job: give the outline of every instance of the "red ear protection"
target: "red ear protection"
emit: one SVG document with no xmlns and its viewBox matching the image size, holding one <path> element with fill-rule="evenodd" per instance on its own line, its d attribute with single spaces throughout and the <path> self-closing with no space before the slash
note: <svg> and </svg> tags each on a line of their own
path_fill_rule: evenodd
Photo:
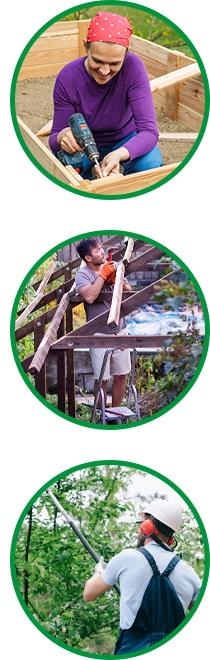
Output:
<svg viewBox="0 0 210 660">
<path fill-rule="evenodd" d="M 159 531 L 154 522 L 152 519 L 145 519 L 140 525 L 140 530 L 144 535 L 146 539 L 152 535 L 156 535 L 157 536 Z M 174 537 L 172 537 L 167 543 L 168 546 L 174 545 L 174 543 L 176 547 L 177 543 Z"/>
<path fill-rule="evenodd" d="M 176 539 L 173 537 L 171 537 L 167 543 L 168 546 L 174 545 L 174 543 L 176 548 L 177 543 Z"/>
<path fill-rule="evenodd" d="M 156 535 L 158 534 L 158 530 L 156 527 L 154 522 L 150 519 L 145 519 L 140 525 L 140 529 L 146 538 L 151 536 L 151 534 L 155 534 Z"/>
</svg>

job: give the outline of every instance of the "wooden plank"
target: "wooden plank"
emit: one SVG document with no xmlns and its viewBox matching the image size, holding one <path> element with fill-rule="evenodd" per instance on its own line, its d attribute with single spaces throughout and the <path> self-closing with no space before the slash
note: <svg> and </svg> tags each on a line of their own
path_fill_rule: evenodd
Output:
<svg viewBox="0 0 210 660">
<path fill-rule="evenodd" d="M 132 273 L 142 269 L 151 259 L 154 260 L 160 258 L 164 253 L 163 251 L 158 248 L 154 246 L 148 246 L 148 249 L 144 251 L 144 253 L 139 255 L 131 260 L 127 266 L 125 272 L 126 276 Z"/>
<path fill-rule="evenodd" d="M 163 46 L 154 43 L 142 38 L 132 34 L 130 42 L 130 50 L 138 54 L 143 58 L 147 57 L 167 67 L 168 49 Z"/>
<path fill-rule="evenodd" d="M 134 240 L 130 238 L 128 240 L 127 246 L 122 263 L 118 266 L 116 274 L 116 280 L 115 280 L 113 293 L 110 311 L 107 323 L 112 327 L 116 327 L 119 324 L 120 308 L 122 300 L 123 286 L 125 271 L 125 267 L 130 260 L 130 259 L 134 245 Z"/>
<path fill-rule="evenodd" d="M 21 119 L 17 117 L 18 122 L 21 133 L 24 140 L 31 153 L 36 159 L 52 176 L 69 185 L 75 187 L 79 187 L 82 189 L 86 189 L 82 179 L 76 171 L 70 166 L 64 167 L 55 157 L 45 145 L 41 143 L 41 142 L 26 125 Z"/>
<path fill-rule="evenodd" d="M 194 142 L 197 138 L 199 133 L 195 133 L 187 132 L 185 133 L 159 133 L 159 141 L 173 141 L 177 142 L 182 141 L 187 142 L 191 141 Z"/>
<path fill-rule="evenodd" d="M 46 123 L 36 134 L 37 137 L 43 137 L 49 135 L 51 131 L 53 120 L 51 120 Z"/>
<path fill-rule="evenodd" d="M 39 346 L 29 367 L 29 371 L 32 375 L 40 371 L 45 360 L 54 336 L 55 336 L 68 305 L 71 296 L 75 291 L 75 283 L 70 291 L 64 294 L 57 308 L 54 316 L 52 321 L 49 326 Z"/>
<path fill-rule="evenodd" d="M 127 299 L 122 303 L 120 313 L 120 319 L 149 301 L 154 294 L 157 284 L 159 287 L 163 283 L 167 281 L 174 275 L 173 271 L 163 277 L 159 279 L 152 284 L 146 287 L 141 291 L 134 293 Z M 105 325 L 106 325 L 109 313 L 109 309 L 108 311 L 104 312 L 93 319 L 89 321 L 80 327 L 79 330 L 74 330 L 63 338 L 53 343 L 54 348 L 59 348 L 63 341 L 66 343 L 66 337 L 70 338 L 78 334 L 83 335 L 93 334 L 97 332 L 103 331 Z"/>
<path fill-rule="evenodd" d="M 48 48 L 45 50 L 34 51 L 31 49 L 27 55 L 22 66 L 26 68 L 29 67 L 38 69 L 51 63 L 60 65 L 64 66 L 63 62 L 64 63 L 68 63 L 72 59 L 77 58 L 77 38 L 75 35 L 73 43 L 69 44 L 69 38 L 67 37 L 63 38 L 57 43 L 56 48 Z"/>
<path fill-rule="evenodd" d="M 122 194 L 127 194 L 131 192 L 142 190 L 155 184 L 163 179 L 174 171 L 180 163 L 178 162 L 138 173 L 131 174 L 125 177 L 117 174 L 101 179 L 97 179 L 89 183 L 91 184 L 87 191 L 93 193 L 108 195 L 109 194 L 115 195 Z"/>
<path fill-rule="evenodd" d="M 76 31 L 77 33 L 78 29 L 78 22 L 79 21 L 76 20 L 72 21 L 57 21 L 55 22 L 50 26 L 40 35 L 40 39 L 47 36 L 52 36 L 52 34 L 67 33 L 70 35 Z"/>
<path fill-rule="evenodd" d="M 17 330 L 27 317 L 33 311 L 37 304 L 43 298 L 44 294 L 44 289 L 47 284 L 48 283 L 52 273 L 55 269 L 56 265 L 54 261 L 50 266 L 41 283 L 38 289 L 34 298 L 28 305 L 20 315 L 16 321 L 15 328 Z"/>
<path fill-rule="evenodd" d="M 201 126 L 202 121 L 201 117 L 190 111 L 191 110 L 183 107 L 181 107 L 178 103 L 177 114 L 177 121 L 188 127 L 194 132 L 195 132 L 199 133 Z"/>
<path fill-rule="evenodd" d="M 64 62 L 59 64 L 55 63 L 47 64 L 37 68 L 33 67 L 34 68 L 30 67 L 21 68 L 20 73 L 18 77 L 18 82 L 20 82 L 25 79 L 32 78 L 37 78 L 41 77 L 43 78 L 52 76 L 56 77 L 59 72 L 67 62 L 65 60 Z M 75 56 L 76 58 L 76 54 L 75 52 Z"/>
<path fill-rule="evenodd" d="M 151 91 L 153 92 L 164 88 L 178 83 L 194 76 L 200 75 L 200 70 L 197 62 L 194 63 L 182 68 L 155 79 L 150 82 Z"/>
<path fill-rule="evenodd" d="M 120 336 L 112 334 L 102 335 L 104 336 L 92 335 L 78 335 L 80 334 L 70 337 L 67 335 L 63 338 L 59 345 L 52 344 L 50 351 L 54 353 L 66 350 L 67 351 L 75 349 L 88 348 L 124 348 L 122 349 L 129 348 L 158 348 L 162 346 L 164 342 L 176 335 L 156 335 L 152 336 L 142 335 L 134 335 Z"/>
</svg>

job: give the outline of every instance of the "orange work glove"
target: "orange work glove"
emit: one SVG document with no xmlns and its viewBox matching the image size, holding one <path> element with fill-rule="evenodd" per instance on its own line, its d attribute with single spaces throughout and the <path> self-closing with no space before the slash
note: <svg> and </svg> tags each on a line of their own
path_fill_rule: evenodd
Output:
<svg viewBox="0 0 210 660">
<path fill-rule="evenodd" d="M 116 279 L 116 270 L 114 270 L 114 272 L 109 275 L 107 279 L 107 282 L 114 284 Z"/>
<path fill-rule="evenodd" d="M 110 277 L 110 276 L 115 274 L 115 268 L 114 263 L 113 261 L 105 264 L 102 268 L 100 272 L 100 276 L 105 280 Z"/>
</svg>

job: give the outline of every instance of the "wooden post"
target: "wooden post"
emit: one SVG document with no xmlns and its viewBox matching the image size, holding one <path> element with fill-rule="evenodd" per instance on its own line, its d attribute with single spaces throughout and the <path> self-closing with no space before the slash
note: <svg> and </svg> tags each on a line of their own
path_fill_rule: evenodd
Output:
<svg viewBox="0 0 210 660">
<path fill-rule="evenodd" d="M 74 349 L 70 349 L 66 351 L 66 357 L 67 375 L 66 384 L 68 403 L 68 415 L 74 418 L 76 417 L 75 396 L 75 377 L 74 354 Z M 69 304 L 66 311 L 66 333 L 72 332 L 73 328 L 73 309 L 71 304 Z M 69 280 L 69 274 L 70 266 L 67 266 L 65 274 L 66 279 Z M 70 275 L 71 278 L 71 272 Z"/>
<path fill-rule="evenodd" d="M 46 364 L 43 364 L 42 368 L 40 369 L 39 373 L 35 374 L 35 385 L 36 389 L 43 398 L 46 398 Z M 43 319 L 40 318 L 34 321 L 34 350 L 36 351 L 42 340 L 44 335 L 45 327 L 44 317 L 41 318 Z"/>
<path fill-rule="evenodd" d="M 60 356 L 57 356 L 57 383 L 58 405 L 58 409 L 65 413 L 66 411 L 66 405 L 65 401 L 66 395 L 66 391 L 65 383 L 66 385 L 65 370 L 65 352 L 63 351 Z M 58 339 L 64 335 L 65 331 L 64 315 L 63 315 L 57 331 L 57 337 Z M 59 288 L 57 295 L 57 301 L 58 303 L 62 300 L 63 296 L 63 292 L 64 286 Z"/>
<path fill-rule="evenodd" d="M 172 120 L 177 120 L 177 108 L 179 92 L 179 85 L 169 86 L 166 90 L 165 112 L 168 117 Z M 179 69 L 179 55 L 178 55 L 172 51 L 169 51 L 167 61 L 167 73 L 170 73 Z"/>
<path fill-rule="evenodd" d="M 84 46 L 83 40 L 86 40 L 87 32 L 90 21 L 90 20 L 79 21 L 77 22 L 78 28 L 78 57 L 84 56 L 86 52 Z"/>
</svg>

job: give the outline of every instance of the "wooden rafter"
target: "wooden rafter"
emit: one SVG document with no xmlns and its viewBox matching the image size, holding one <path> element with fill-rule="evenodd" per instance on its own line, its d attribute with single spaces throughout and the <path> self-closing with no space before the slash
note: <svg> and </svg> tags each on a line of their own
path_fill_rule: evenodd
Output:
<svg viewBox="0 0 210 660">
<path fill-rule="evenodd" d="M 118 265 L 116 275 L 116 280 L 115 280 L 110 311 L 107 323 L 112 327 L 116 327 L 119 322 L 120 311 L 121 301 L 122 303 L 123 284 L 125 272 L 125 268 L 130 259 L 134 245 L 134 240 L 130 238 L 127 243 L 127 247 L 124 256 L 123 261 Z"/>
</svg>

